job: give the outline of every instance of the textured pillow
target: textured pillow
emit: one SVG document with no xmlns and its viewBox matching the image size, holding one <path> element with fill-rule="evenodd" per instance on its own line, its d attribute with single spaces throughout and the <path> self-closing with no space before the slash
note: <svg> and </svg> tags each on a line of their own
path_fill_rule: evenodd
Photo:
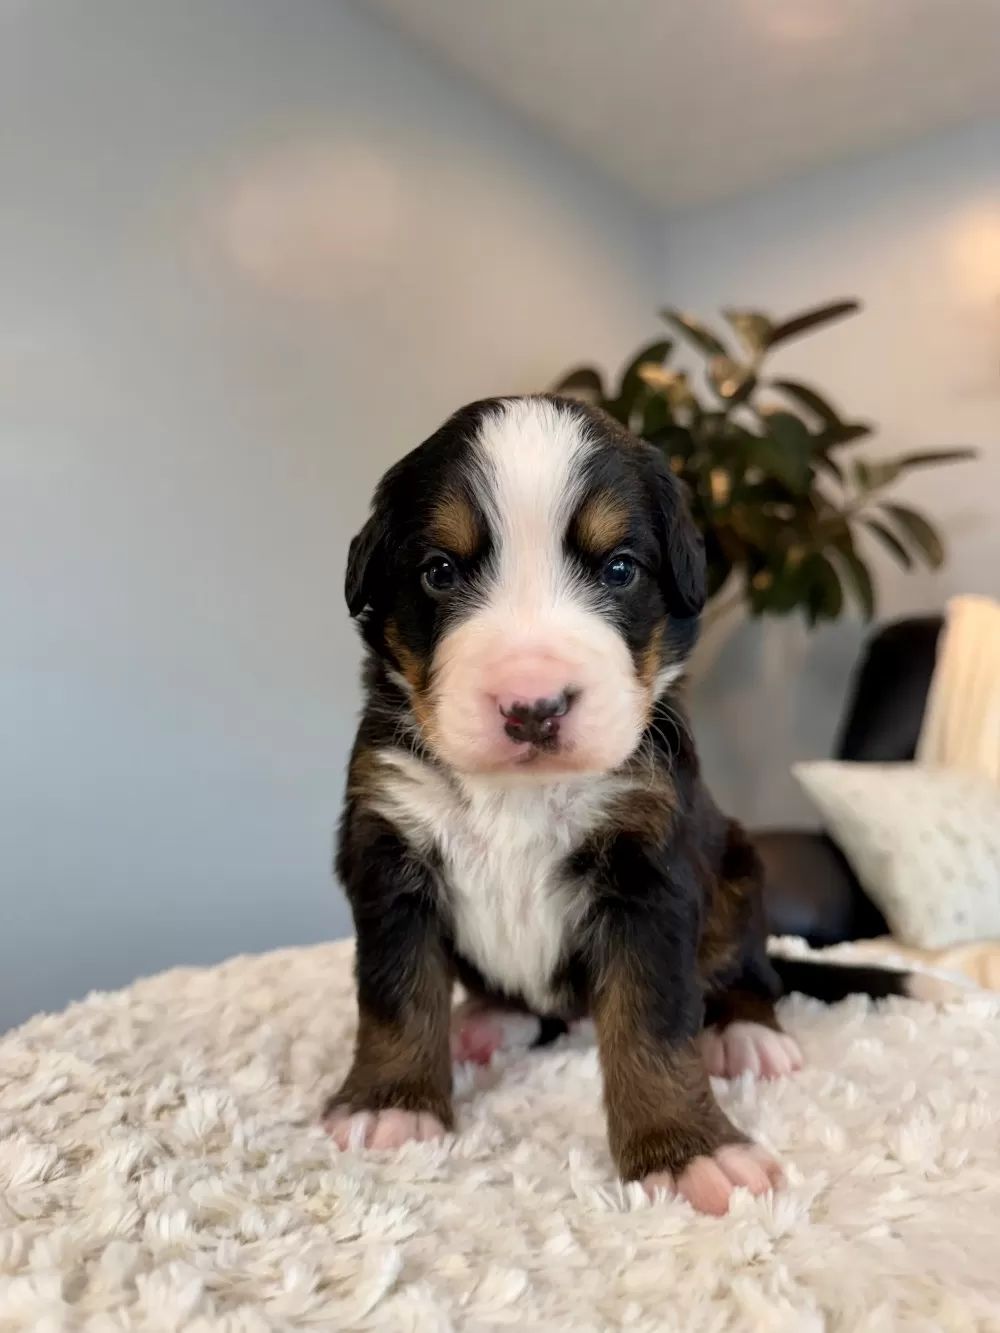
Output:
<svg viewBox="0 0 1000 1333">
<path fill-rule="evenodd" d="M 1000 939 L 1000 787 L 975 773 L 911 764 L 848 763 L 827 761 L 796 764 L 792 771 L 821 814 L 826 829 L 850 863 L 861 885 L 881 910 L 895 936 L 903 943 L 923 948 L 940 948 L 976 939 Z"/>
</svg>

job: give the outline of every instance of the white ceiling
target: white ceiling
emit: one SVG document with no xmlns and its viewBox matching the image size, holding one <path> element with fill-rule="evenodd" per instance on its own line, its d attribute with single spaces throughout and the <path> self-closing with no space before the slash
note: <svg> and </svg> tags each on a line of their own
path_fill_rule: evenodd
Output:
<svg viewBox="0 0 1000 1333">
<path fill-rule="evenodd" d="M 802 170 L 908 141 L 964 121 L 1000 113 L 1000 0 L 359 0 L 517 111 L 665 210 L 694 206 L 743 192 Z"/>
</svg>

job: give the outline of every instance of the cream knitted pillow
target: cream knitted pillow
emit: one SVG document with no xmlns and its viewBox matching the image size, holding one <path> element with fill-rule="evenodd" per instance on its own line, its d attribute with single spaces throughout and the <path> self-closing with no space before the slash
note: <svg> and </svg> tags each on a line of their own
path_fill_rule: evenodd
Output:
<svg viewBox="0 0 1000 1333">
<path fill-rule="evenodd" d="M 825 761 L 795 764 L 792 771 L 821 814 L 826 829 L 850 863 L 862 886 L 881 910 L 895 936 L 903 943 L 923 948 L 940 948 L 972 940 L 1000 939 L 1000 787 L 974 773 L 910 764 L 883 764 Z"/>
</svg>

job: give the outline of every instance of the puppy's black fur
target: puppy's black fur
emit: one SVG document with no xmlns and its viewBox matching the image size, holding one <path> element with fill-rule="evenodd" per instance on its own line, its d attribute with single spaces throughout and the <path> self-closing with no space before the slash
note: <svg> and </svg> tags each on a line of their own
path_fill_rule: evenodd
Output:
<svg viewBox="0 0 1000 1333">
<path fill-rule="evenodd" d="M 476 994 L 532 1009 L 543 1019 L 542 1039 L 551 1039 L 574 1017 L 593 1015 L 600 1046 L 611 1149 L 624 1180 L 682 1171 L 695 1158 L 745 1140 L 716 1104 L 695 1041 L 704 1027 L 748 1019 L 777 1029 L 774 1005 L 782 985 L 766 950 L 757 856 L 742 829 L 718 810 L 701 781 L 695 747 L 675 684 L 659 685 L 664 667 L 683 664 L 692 646 L 706 593 L 702 545 L 682 492 L 660 452 L 634 439 L 607 417 L 579 404 L 556 400 L 552 406 L 589 440 L 577 511 L 567 528 L 563 557 L 589 604 L 621 634 L 649 700 L 641 741 L 617 771 L 627 790 L 610 797 L 557 867 L 558 888 L 573 905 L 542 1005 L 509 988 L 460 942 L 444 844 L 412 835 L 385 805 L 386 754 L 403 754 L 460 798 L 461 780 L 441 757 L 435 718 L 435 653 L 450 631 L 483 602 L 498 541 L 474 441 L 504 402 L 467 406 L 388 472 L 377 489 L 371 516 L 351 545 L 344 592 L 367 646 L 364 707 L 350 766 L 335 867 L 352 905 L 357 937 L 358 1041 L 353 1068 L 331 1106 L 355 1111 L 393 1108 L 434 1114 L 447 1128 L 453 1125 L 448 1030 L 452 980 Z M 609 586 L 602 572 L 621 550 L 634 565 L 627 587 Z M 450 564 L 445 592 L 435 587 L 441 557 Z"/>
</svg>

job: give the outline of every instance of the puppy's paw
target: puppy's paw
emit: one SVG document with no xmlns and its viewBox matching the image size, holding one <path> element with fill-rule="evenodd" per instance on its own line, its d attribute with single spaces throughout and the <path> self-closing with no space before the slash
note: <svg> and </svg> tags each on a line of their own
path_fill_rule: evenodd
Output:
<svg viewBox="0 0 1000 1333">
<path fill-rule="evenodd" d="M 783 1183 L 783 1174 L 777 1161 L 762 1147 L 752 1144 L 731 1144 L 718 1149 L 713 1156 L 698 1156 L 677 1176 L 665 1172 L 655 1173 L 646 1177 L 643 1182 L 644 1190 L 652 1197 L 658 1189 L 686 1199 L 697 1212 L 723 1216 L 728 1210 L 733 1189 L 745 1187 L 756 1197 L 778 1187 Z"/>
<path fill-rule="evenodd" d="M 541 1026 L 536 1016 L 487 1007 L 474 1000 L 458 1005 L 453 1013 L 451 1031 L 451 1054 L 454 1062 L 488 1065 L 497 1052 L 513 1049 L 527 1049 L 538 1038 Z"/>
<path fill-rule="evenodd" d="M 439 1119 L 430 1112 L 414 1112 L 396 1109 L 351 1112 L 347 1107 L 336 1107 L 328 1111 L 323 1121 L 324 1127 L 340 1150 L 368 1148 L 377 1149 L 397 1149 L 408 1141 L 428 1141 L 444 1137 L 446 1129 Z"/>
<path fill-rule="evenodd" d="M 753 1022 L 735 1022 L 721 1029 L 716 1028 L 706 1029 L 700 1036 L 701 1049 L 707 1071 L 711 1076 L 733 1079 L 748 1071 L 755 1077 L 767 1078 L 784 1077 L 802 1068 L 803 1060 L 802 1054 L 797 1042 L 787 1034 Z"/>
</svg>

